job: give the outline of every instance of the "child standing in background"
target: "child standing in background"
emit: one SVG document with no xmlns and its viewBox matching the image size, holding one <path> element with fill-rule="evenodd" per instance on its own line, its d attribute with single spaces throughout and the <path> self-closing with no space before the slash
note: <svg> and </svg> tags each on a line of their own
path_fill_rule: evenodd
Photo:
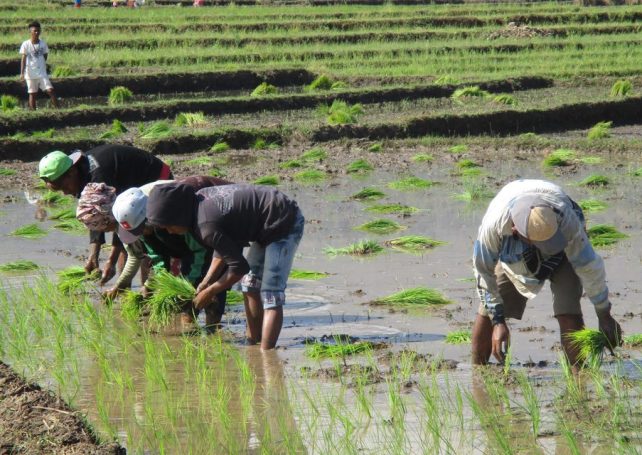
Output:
<svg viewBox="0 0 642 455">
<path fill-rule="evenodd" d="M 35 21 L 29 24 L 30 35 L 30 39 L 23 42 L 19 52 L 22 56 L 20 77 L 21 81 L 26 81 L 29 98 L 29 109 L 36 110 L 36 99 L 39 89 L 45 91 L 50 97 L 53 106 L 58 107 L 53 87 L 48 77 L 47 73 L 46 62 L 48 54 L 48 47 L 45 41 L 40 39 L 41 28 L 39 22 Z"/>
</svg>

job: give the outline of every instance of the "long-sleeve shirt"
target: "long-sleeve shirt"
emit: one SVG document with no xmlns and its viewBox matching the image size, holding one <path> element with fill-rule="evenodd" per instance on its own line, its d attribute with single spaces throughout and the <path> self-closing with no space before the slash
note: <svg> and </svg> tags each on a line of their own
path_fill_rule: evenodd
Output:
<svg viewBox="0 0 642 455">
<path fill-rule="evenodd" d="M 609 308 L 608 291 L 603 260 L 594 250 L 587 236 L 581 212 L 559 186 L 542 180 L 519 180 L 510 183 L 503 188 L 491 202 L 482 221 L 474 247 L 473 264 L 479 296 L 494 323 L 503 322 L 504 318 L 503 300 L 499 293 L 495 272 L 496 265 L 500 260 L 508 276 L 522 294 L 531 297 L 541 289 L 543 281 L 538 275 L 538 270 L 526 262 L 532 258 L 533 247 L 512 234 L 512 222 L 510 214 L 511 203 L 519 196 L 526 194 L 533 194 L 537 195 L 560 214 L 558 227 L 567 243 L 563 251 L 581 281 L 587 295 L 595 307 L 596 311 L 602 311 Z M 539 261 L 544 262 L 554 256 L 537 250 Z"/>
</svg>

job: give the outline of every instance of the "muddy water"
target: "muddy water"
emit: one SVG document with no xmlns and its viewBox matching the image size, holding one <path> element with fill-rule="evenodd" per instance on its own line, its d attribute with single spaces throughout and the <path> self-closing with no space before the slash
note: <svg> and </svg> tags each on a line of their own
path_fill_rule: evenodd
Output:
<svg viewBox="0 0 642 455">
<path fill-rule="evenodd" d="M 364 178 L 342 177 L 317 186 L 283 185 L 282 189 L 298 201 L 306 217 L 306 231 L 294 263 L 297 268 L 328 272 L 330 276 L 318 281 L 290 280 L 284 326 L 279 342 L 281 349 L 269 356 L 262 356 L 256 348 L 238 345 L 260 386 L 259 401 L 267 397 L 282 405 L 290 397 L 285 413 L 291 421 L 284 427 L 296 432 L 293 414 L 306 415 L 310 408 L 296 391 L 302 387 L 318 387 L 334 391 L 335 384 L 301 379 L 301 366 L 319 367 L 303 357 L 303 339 L 325 335 L 347 334 L 367 340 L 389 343 L 392 350 L 408 349 L 459 361 L 457 369 L 449 373 L 449 378 L 465 388 L 470 387 L 469 345 L 453 346 L 443 343 L 448 331 L 469 327 L 478 305 L 470 277 L 472 244 L 487 202 L 469 204 L 455 199 L 454 195 L 463 191 L 461 179 L 451 175 L 452 168 L 431 169 L 430 165 L 417 165 L 415 175 L 439 182 L 425 191 L 401 192 L 387 188 L 387 183 L 401 177 L 393 172 L 376 171 Z M 485 164 L 486 184 L 493 193 L 505 183 L 517 177 L 545 177 L 563 185 L 574 199 L 597 198 L 610 204 L 605 212 L 589 215 L 589 223 L 610 223 L 630 236 L 612 248 L 599 250 L 605 260 L 615 315 L 626 333 L 642 333 L 641 292 L 642 238 L 639 231 L 642 220 L 642 184 L 625 174 L 631 163 L 622 163 L 614 156 L 606 165 L 581 167 L 576 173 L 568 175 L 544 174 L 536 162 L 497 160 Z M 27 258 L 52 269 L 79 263 L 78 257 L 86 252 L 86 237 L 51 230 L 42 240 L 28 240 L 5 236 L 16 227 L 36 221 L 36 206 L 29 204 L 20 192 L 10 191 L 1 196 L 14 196 L 15 202 L 5 202 L 0 208 L 0 237 L 4 238 L 0 263 Z M 558 359 L 557 325 L 552 315 L 550 290 L 546 289 L 529 303 L 524 320 L 511 322 L 514 364 L 545 361 L 550 366 L 533 373 L 546 383 L 557 373 L 551 363 Z M 325 247 L 341 247 L 364 238 L 383 240 L 406 234 L 420 234 L 444 241 L 445 245 L 419 256 L 388 250 L 372 258 L 329 257 L 322 252 Z M 440 290 L 455 303 L 438 309 L 406 312 L 367 306 L 368 301 L 414 286 L 427 286 Z M 380 203 L 402 203 L 419 208 L 420 212 L 405 218 L 364 212 L 366 204 L 349 200 L 349 196 L 366 186 L 378 187 L 388 195 Z M 108 415 L 123 444 L 131 444 L 123 429 L 149 418 L 135 398 L 144 393 L 145 384 L 135 380 L 130 409 L 108 406 Z M 96 405 L 96 367 L 89 358 L 83 365 L 83 376 L 75 404 L 88 412 L 93 421 L 101 420 Z M 407 228 L 399 233 L 382 236 L 352 230 L 356 226 L 379 217 L 394 219 Z M 237 344 L 244 331 L 243 315 L 239 308 L 231 308 L 225 318 L 226 329 L 232 342 Z M 185 407 L 198 401 L 186 391 L 180 362 L 169 366 L 170 387 L 185 396 Z M 594 171 L 614 178 L 611 188 L 592 190 L 572 185 Z M 422 447 L 412 431 L 422 424 L 415 415 L 407 415 L 407 427 L 411 447 Z M 182 340 L 170 329 L 162 337 L 171 348 L 180 349 Z M 597 322 L 589 301 L 584 298 L 583 304 L 587 325 L 595 327 Z M 373 405 L 386 406 L 386 387 L 377 386 Z M 141 377 L 140 366 L 143 356 L 128 359 L 134 378 Z M 554 451 L 561 442 L 553 437 L 542 440 L 542 445 Z M 28 275 L 8 275 L 6 281 L 17 282 L 28 279 Z M 193 427 L 183 423 L 186 445 Z M 248 452 L 257 449 L 257 442 L 251 438 L 247 443 Z M 419 401 L 418 392 L 410 390 L 410 401 Z M 627 368 L 633 376 L 638 370 L 631 362 Z M 468 447 L 466 452 L 485 451 L 479 447 Z M 640 359 L 639 351 L 631 351 L 632 359 Z M 556 426 L 550 419 L 542 430 Z M 41 226 L 48 228 L 54 223 L 45 220 Z M 376 437 L 372 436 L 370 443 L 376 446 Z"/>
</svg>

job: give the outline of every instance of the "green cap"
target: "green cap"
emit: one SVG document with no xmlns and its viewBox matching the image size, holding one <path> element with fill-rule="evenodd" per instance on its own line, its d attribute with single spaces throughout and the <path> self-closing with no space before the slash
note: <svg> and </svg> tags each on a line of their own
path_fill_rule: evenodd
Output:
<svg viewBox="0 0 642 455">
<path fill-rule="evenodd" d="M 39 165 L 39 177 L 52 181 L 57 180 L 71 168 L 73 164 L 73 160 L 63 152 L 59 151 L 52 151 L 40 160 Z"/>
</svg>

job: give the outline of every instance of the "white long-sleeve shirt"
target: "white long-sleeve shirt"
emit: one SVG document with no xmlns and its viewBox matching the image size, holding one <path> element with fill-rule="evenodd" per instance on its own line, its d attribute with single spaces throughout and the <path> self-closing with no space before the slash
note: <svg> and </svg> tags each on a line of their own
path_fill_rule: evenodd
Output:
<svg viewBox="0 0 642 455">
<path fill-rule="evenodd" d="M 609 308 L 608 291 L 603 260 L 594 250 L 587 236 L 581 211 L 558 185 L 542 180 L 517 180 L 506 185 L 492 200 L 482 221 L 474 247 L 473 264 L 479 295 L 493 322 L 504 322 L 503 300 L 499 294 L 495 272 L 497 261 L 501 262 L 509 277 L 519 291 L 528 297 L 534 296 L 541 288 L 543 281 L 537 278 L 535 273 L 526 266 L 522 253 L 530 247 L 526 242 L 512 235 L 512 222 L 510 214 L 510 207 L 515 198 L 527 194 L 537 195 L 560 214 L 558 227 L 567 243 L 563 250 L 569 262 L 580 279 L 586 293 L 598 312 Z M 542 261 L 547 259 L 551 256 L 539 251 Z"/>
</svg>

